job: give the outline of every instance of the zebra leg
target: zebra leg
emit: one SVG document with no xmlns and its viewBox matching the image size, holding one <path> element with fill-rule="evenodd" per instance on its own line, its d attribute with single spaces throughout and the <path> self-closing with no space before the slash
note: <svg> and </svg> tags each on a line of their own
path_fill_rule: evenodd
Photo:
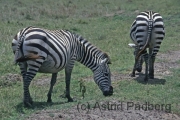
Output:
<svg viewBox="0 0 180 120">
<path fill-rule="evenodd" d="M 137 60 L 137 54 L 139 51 L 139 47 L 137 46 L 136 45 L 134 53 L 135 57 L 135 61 L 132 73 L 130 75 L 131 77 L 135 77 L 135 72 L 137 69 L 137 65 L 139 58 Z M 141 57 L 141 56 L 140 55 L 140 57 Z"/>
<path fill-rule="evenodd" d="M 27 63 L 25 62 L 21 62 L 17 64 L 19 65 L 21 72 L 21 74 L 22 76 L 24 80 L 26 75 L 27 69 Z"/>
<path fill-rule="evenodd" d="M 51 79 L 50 88 L 48 93 L 47 96 L 48 97 L 47 102 L 52 102 L 51 96 L 54 84 L 56 83 L 57 75 L 57 73 L 53 73 Z"/>
<path fill-rule="evenodd" d="M 28 61 L 27 62 L 27 66 L 28 64 L 27 68 L 28 68 L 25 76 L 23 80 L 24 97 L 24 103 L 25 107 L 32 107 L 33 102 L 31 97 L 30 94 L 29 90 L 29 86 L 32 80 L 35 76 L 39 69 L 42 63 L 39 62 L 43 60 L 37 61 L 30 60 Z"/>
<path fill-rule="evenodd" d="M 137 60 L 135 60 L 135 62 L 132 73 L 130 75 L 131 77 L 135 77 L 136 66 L 137 64 Z"/>
<path fill-rule="evenodd" d="M 24 95 L 24 99 L 23 103 L 24 101 L 24 106 L 27 107 L 32 107 L 33 102 L 31 96 L 30 97 L 29 87 L 30 83 L 32 79 L 33 78 L 25 77 L 25 79 L 23 79 L 23 83 Z"/>
<path fill-rule="evenodd" d="M 139 58 L 139 59 L 136 66 L 136 70 L 139 72 L 143 71 L 142 70 L 142 66 L 144 61 L 143 60 L 143 56 L 142 54 Z"/>
<path fill-rule="evenodd" d="M 29 81 L 26 75 L 27 73 L 27 62 L 21 62 L 17 64 L 19 65 L 21 72 L 21 74 L 23 78 L 23 82 L 24 96 L 24 103 L 25 107 L 31 107 L 33 102 L 31 96 L 30 98 L 29 87 L 29 83 L 26 81 Z"/>
<path fill-rule="evenodd" d="M 66 97 L 68 100 L 68 102 L 73 102 L 73 100 L 70 95 L 70 83 L 71 77 L 72 69 L 74 65 L 74 61 L 71 61 L 70 64 L 69 62 L 65 68 L 65 74 L 66 88 Z"/>
<path fill-rule="evenodd" d="M 154 79 L 154 68 L 155 56 L 157 55 L 154 54 L 150 56 L 149 65 L 149 78 Z"/>
<path fill-rule="evenodd" d="M 143 57 L 144 55 L 145 67 L 145 76 L 144 81 L 148 81 L 148 69 L 149 71 L 148 66 L 149 62 L 148 64 L 149 58 L 149 56 L 146 50 L 144 54 Z"/>
</svg>

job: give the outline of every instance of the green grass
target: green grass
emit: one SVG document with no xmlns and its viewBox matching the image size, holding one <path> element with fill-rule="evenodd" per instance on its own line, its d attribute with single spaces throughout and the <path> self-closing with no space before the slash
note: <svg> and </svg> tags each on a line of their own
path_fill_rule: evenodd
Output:
<svg viewBox="0 0 180 120">
<path fill-rule="evenodd" d="M 130 0 L 115 0 L 111 1 L 107 0 L 84 0 L 80 2 L 77 0 L 70 1 L 64 0 L 55 0 L 51 2 L 47 0 L 25 0 L 21 1 L 11 0 L 2 0 L 0 6 L 0 52 L 1 50 L 0 59 L 0 76 L 6 75 L 9 73 L 20 73 L 19 67 L 12 64 L 14 57 L 11 48 L 11 42 L 15 34 L 21 29 L 30 25 L 50 29 L 67 29 L 75 32 L 81 35 L 99 48 L 108 53 L 111 59 L 112 63 L 110 66 L 112 73 L 123 73 L 128 74 L 131 70 L 134 64 L 132 51 L 127 44 L 131 41 L 129 35 L 129 30 L 132 23 L 137 14 L 135 11 L 153 10 L 158 12 L 163 16 L 165 25 L 166 36 L 161 46 L 160 52 L 165 52 L 173 50 L 179 50 L 180 39 L 179 28 L 180 8 L 177 0 L 153 0 L 149 1 L 143 0 L 138 0 L 134 1 Z M 180 114 L 180 105 L 179 101 L 180 97 L 180 81 L 179 83 L 180 70 L 173 70 L 173 75 L 170 77 L 164 77 L 165 81 L 165 84 L 143 84 L 136 81 L 130 81 L 126 80 L 120 81 L 113 81 L 114 91 L 114 95 L 111 97 L 105 98 L 94 82 L 88 81 L 86 82 L 87 89 L 84 100 L 80 100 L 81 94 L 79 91 L 78 81 L 83 77 L 87 77 L 92 76 L 92 72 L 87 68 L 77 62 L 72 74 L 71 91 L 71 95 L 77 98 L 77 102 L 69 103 L 60 103 L 68 100 L 59 98 L 59 95 L 63 93 L 65 84 L 64 83 L 64 77 L 57 82 L 54 89 L 52 98 L 55 103 L 53 106 L 46 103 L 46 97 L 49 87 L 48 85 L 43 86 L 31 85 L 30 89 L 34 102 L 35 100 L 35 109 L 29 109 L 23 108 L 22 101 L 22 83 L 20 82 L 11 83 L 4 80 L 0 80 L 0 118 L 5 119 L 24 119 L 31 114 L 38 110 L 47 109 L 65 109 L 77 105 L 78 102 L 109 100 L 109 101 L 114 98 L 124 101 L 138 101 L 143 102 L 147 101 L 154 104 L 172 104 L 172 112 L 175 113 Z M 122 14 L 116 14 L 106 17 L 109 14 L 115 13 L 122 10 Z M 59 76 L 64 76 L 64 71 L 60 71 Z M 36 78 L 41 78 L 44 74 L 38 74 Z"/>
</svg>

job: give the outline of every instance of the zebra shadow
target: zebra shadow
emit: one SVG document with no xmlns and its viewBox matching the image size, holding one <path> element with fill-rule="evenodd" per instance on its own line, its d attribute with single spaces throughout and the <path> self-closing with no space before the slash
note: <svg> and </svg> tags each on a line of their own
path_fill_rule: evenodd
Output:
<svg viewBox="0 0 180 120">
<path fill-rule="evenodd" d="M 27 109 L 35 109 L 40 110 L 46 108 L 50 106 L 64 104 L 69 102 L 54 102 L 50 103 L 46 102 L 38 102 L 34 101 L 32 107 L 28 107 Z M 23 102 L 20 103 L 15 106 L 16 112 L 23 114 L 25 114 L 24 109 L 25 108 Z"/>
<path fill-rule="evenodd" d="M 140 83 L 143 84 L 159 84 L 163 85 L 167 82 L 166 81 L 165 79 L 153 78 L 155 79 L 149 79 L 146 83 L 144 80 L 145 74 L 141 73 L 137 73 L 136 75 L 139 75 L 133 80 L 135 80 Z"/>
</svg>

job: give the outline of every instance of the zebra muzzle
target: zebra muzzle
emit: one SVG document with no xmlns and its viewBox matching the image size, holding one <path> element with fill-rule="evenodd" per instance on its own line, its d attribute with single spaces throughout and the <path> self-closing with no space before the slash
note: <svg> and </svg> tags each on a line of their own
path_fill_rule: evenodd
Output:
<svg viewBox="0 0 180 120">
<path fill-rule="evenodd" d="M 105 96 L 109 96 L 113 95 L 113 87 L 111 85 L 108 91 L 104 91 L 103 94 Z"/>
</svg>

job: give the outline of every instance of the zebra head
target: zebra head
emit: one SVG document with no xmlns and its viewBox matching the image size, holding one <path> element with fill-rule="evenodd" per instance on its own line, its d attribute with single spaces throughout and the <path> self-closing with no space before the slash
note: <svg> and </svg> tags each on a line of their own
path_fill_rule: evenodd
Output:
<svg viewBox="0 0 180 120">
<path fill-rule="evenodd" d="M 144 60 L 143 55 L 141 55 L 138 60 L 137 64 L 136 65 L 136 69 L 139 73 L 140 72 L 142 71 L 142 67 Z M 134 56 L 136 57 L 137 54 L 139 50 L 139 47 L 136 45 L 132 43 L 129 43 L 128 45 L 133 48 L 134 48 Z"/>
<path fill-rule="evenodd" d="M 94 72 L 94 79 L 96 83 L 99 87 L 103 93 L 104 96 L 108 96 L 113 94 L 113 87 L 111 85 L 111 75 L 110 70 L 108 64 L 111 64 L 108 58 L 103 58 L 105 59 L 101 59 L 100 62 L 97 67 L 95 71 Z"/>
</svg>

